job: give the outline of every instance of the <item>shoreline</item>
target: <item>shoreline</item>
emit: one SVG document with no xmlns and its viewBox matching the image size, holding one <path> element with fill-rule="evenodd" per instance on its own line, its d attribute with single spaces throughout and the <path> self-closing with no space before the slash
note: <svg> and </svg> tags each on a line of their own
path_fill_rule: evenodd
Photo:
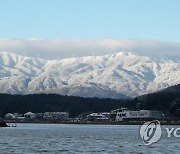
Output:
<svg viewBox="0 0 180 154">
<path fill-rule="evenodd" d="M 18 121 L 6 121 L 7 124 L 18 123 L 16 124 L 21 123 L 26 123 L 41 124 L 73 124 L 88 125 L 141 125 L 145 123 L 146 122 L 148 121 L 142 121 L 126 122 L 69 122 L 65 121 L 59 122 L 61 121 L 56 122 L 48 121 L 22 121 L 24 122 L 20 121 L 22 122 Z M 168 122 L 160 121 L 161 125 L 180 125 L 180 122 Z"/>
</svg>

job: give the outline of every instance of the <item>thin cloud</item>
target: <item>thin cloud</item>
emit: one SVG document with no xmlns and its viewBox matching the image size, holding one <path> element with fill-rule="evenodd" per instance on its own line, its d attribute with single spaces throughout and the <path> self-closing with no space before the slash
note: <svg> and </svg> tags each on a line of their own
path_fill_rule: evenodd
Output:
<svg viewBox="0 0 180 154">
<path fill-rule="evenodd" d="M 160 40 L 135 40 L 113 39 L 41 39 L 37 38 L 25 39 L 2 39 L 1 37 L 0 42 L 0 51 L 5 51 L 19 54 L 27 56 L 36 57 L 38 56 L 42 58 L 49 59 L 56 59 L 57 57 L 62 58 L 75 56 L 79 57 L 80 56 L 102 55 L 123 51 L 134 52 L 139 54 L 148 55 L 159 55 L 176 56 L 180 56 L 180 42 L 171 42 Z"/>
</svg>

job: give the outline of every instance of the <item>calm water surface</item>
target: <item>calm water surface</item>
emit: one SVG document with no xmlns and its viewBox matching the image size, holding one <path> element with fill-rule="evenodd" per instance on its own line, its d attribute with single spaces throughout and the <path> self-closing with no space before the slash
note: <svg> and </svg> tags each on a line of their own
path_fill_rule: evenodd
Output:
<svg viewBox="0 0 180 154">
<path fill-rule="evenodd" d="M 26 154 L 41 153 L 49 153 L 55 154 L 62 153 L 66 154 L 87 153 L 99 153 L 105 154 L 107 153 L 111 154 L 122 153 L 155 153 L 175 153 L 180 154 L 180 138 L 168 138 L 164 135 L 158 143 L 153 144 L 149 146 L 145 146 L 139 136 L 139 130 L 140 126 L 109 125 L 87 125 L 49 124 L 18 124 L 18 127 L 4 128 L 0 128 L 0 153 L 3 154 L 14 153 L 21 154 L 28 153 Z"/>
</svg>

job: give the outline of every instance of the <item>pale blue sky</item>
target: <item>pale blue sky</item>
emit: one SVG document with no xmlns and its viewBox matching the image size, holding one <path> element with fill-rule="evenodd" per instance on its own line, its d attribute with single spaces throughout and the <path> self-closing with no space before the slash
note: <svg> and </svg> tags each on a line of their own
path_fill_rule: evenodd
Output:
<svg viewBox="0 0 180 154">
<path fill-rule="evenodd" d="M 49 39 L 56 38 L 102 38 L 125 39 L 156 39 L 180 42 L 180 0 L 0 0 L 0 38 L 16 38 L 20 39 L 25 38 L 45 38 Z"/>
</svg>

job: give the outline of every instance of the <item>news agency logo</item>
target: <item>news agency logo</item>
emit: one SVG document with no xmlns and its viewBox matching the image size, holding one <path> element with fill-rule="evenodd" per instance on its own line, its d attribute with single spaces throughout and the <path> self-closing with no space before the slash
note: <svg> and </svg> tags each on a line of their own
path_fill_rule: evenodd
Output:
<svg viewBox="0 0 180 154">
<path fill-rule="evenodd" d="M 153 120 L 155 121 L 150 121 L 143 124 L 140 129 L 140 137 L 141 137 L 144 144 L 146 145 L 150 145 L 157 142 L 159 140 L 160 140 L 162 133 L 161 125 L 159 121 L 157 120 Z"/>
<path fill-rule="evenodd" d="M 156 120 L 152 121 L 146 122 L 141 126 L 140 131 L 140 137 L 141 137 L 144 144 L 146 145 L 150 145 L 157 142 L 158 141 L 159 141 L 162 135 L 162 130 L 161 126 L 160 121 Z M 166 127 L 164 132 L 166 133 L 166 137 L 169 138 L 173 137 L 174 136 L 176 138 L 180 138 L 180 127 L 172 128 L 168 128 Z"/>
</svg>

